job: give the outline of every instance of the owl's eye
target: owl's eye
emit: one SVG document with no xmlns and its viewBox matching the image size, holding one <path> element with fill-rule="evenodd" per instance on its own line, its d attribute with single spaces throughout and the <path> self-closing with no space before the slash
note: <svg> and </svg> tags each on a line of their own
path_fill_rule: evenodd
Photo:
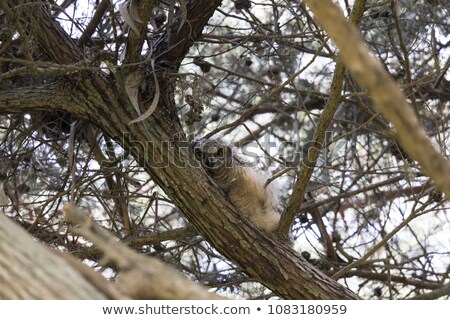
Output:
<svg viewBox="0 0 450 320">
<path fill-rule="evenodd" d="M 223 157 L 224 153 L 224 152 L 223 148 L 219 148 L 216 153 L 216 156 L 219 157 Z"/>
<path fill-rule="evenodd" d="M 200 149 L 195 149 L 194 156 L 195 154 L 195 157 L 197 160 L 201 160 L 203 155 Z"/>
</svg>

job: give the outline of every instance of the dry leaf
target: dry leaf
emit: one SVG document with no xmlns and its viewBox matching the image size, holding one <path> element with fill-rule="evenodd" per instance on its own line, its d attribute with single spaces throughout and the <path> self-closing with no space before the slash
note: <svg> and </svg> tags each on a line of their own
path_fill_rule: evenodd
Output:
<svg viewBox="0 0 450 320">
<path fill-rule="evenodd" d="M 149 117 L 156 109 L 156 108 L 158 104 L 160 95 L 160 91 L 158 79 L 154 70 L 155 69 L 154 64 L 154 60 L 152 60 L 151 63 L 153 74 L 155 90 L 155 94 L 151 104 L 149 108 L 141 115 L 137 118 L 133 120 L 128 124 L 130 124 L 142 121 Z"/>
<path fill-rule="evenodd" d="M 139 88 L 142 81 L 144 77 L 143 76 L 140 71 L 134 71 L 127 76 L 125 80 L 125 90 L 131 103 L 138 114 L 142 113 L 141 112 L 140 110 L 139 97 Z"/>
<path fill-rule="evenodd" d="M 133 9 L 133 1 L 125 1 L 119 5 L 119 11 L 123 19 L 128 26 L 135 32 L 138 37 L 140 34 L 139 28 L 137 27 L 136 22 L 138 23 L 142 23 L 142 21 L 136 13 L 136 8 Z"/>
</svg>

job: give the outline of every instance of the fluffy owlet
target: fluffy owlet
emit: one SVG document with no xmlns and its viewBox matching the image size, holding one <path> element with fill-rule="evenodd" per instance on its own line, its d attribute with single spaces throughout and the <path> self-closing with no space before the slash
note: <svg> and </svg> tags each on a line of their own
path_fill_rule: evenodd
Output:
<svg viewBox="0 0 450 320">
<path fill-rule="evenodd" d="M 239 212 L 244 215 L 258 227 L 263 230 L 269 232 L 274 231 L 277 227 L 280 219 L 280 215 L 278 211 L 278 192 L 272 183 L 265 187 L 266 177 L 243 161 L 236 153 L 234 149 L 220 139 L 201 139 L 203 140 L 194 141 L 193 145 L 196 159 L 200 162 L 214 182 L 225 192 L 231 202 Z"/>
</svg>

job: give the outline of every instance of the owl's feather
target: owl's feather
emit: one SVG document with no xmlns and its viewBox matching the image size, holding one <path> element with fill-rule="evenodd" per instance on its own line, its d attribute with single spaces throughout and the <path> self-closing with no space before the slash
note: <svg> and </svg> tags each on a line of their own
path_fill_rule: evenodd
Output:
<svg viewBox="0 0 450 320">
<path fill-rule="evenodd" d="M 202 139 L 194 142 L 194 150 L 196 157 L 201 163 L 213 180 L 226 194 L 231 202 L 240 213 L 244 215 L 258 227 L 263 230 L 270 232 L 275 230 L 278 225 L 280 217 L 278 210 L 278 190 L 274 184 L 265 185 L 267 178 L 261 173 L 240 158 L 234 149 L 220 139 Z"/>
</svg>

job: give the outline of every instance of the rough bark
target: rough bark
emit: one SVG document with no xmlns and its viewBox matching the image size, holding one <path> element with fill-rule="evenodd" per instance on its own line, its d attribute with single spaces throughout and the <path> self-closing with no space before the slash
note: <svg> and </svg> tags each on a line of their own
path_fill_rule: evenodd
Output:
<svg viewBox="0 0 450 320">
<path fill-rule="evenodd" d="M 68 262 L 45 246 L 35 241 L 22 229 L 11 221 L 0 211 L 0 281 L 1 285 L 0 294 L 0 299 L 107 299 L 109 297 L 100 291 L 89 281 L 73 268 L 72 268 Z"/>
<path fill-rule="evenodd" d="M 141 256 L 115 240 L 112 236 L 94 224 L 74 206 L 69 204 L 64 207 L 69 220 L 80 225 L 78 233 L 87 237 L 101 249 L 105 252 L 104 259 L 121 270 L 119 281 L 113 285 L 100 275 L 67 253 L 59 254 L 46 246 L 32 239 L 27 232 L 11 221 L 0 211 L 0 299 L 161 299 L 222 299 L 221 297 L 210 292 L 205 288 L 188 280 L 174 269 L 155 258 Z"/>
</svg>

